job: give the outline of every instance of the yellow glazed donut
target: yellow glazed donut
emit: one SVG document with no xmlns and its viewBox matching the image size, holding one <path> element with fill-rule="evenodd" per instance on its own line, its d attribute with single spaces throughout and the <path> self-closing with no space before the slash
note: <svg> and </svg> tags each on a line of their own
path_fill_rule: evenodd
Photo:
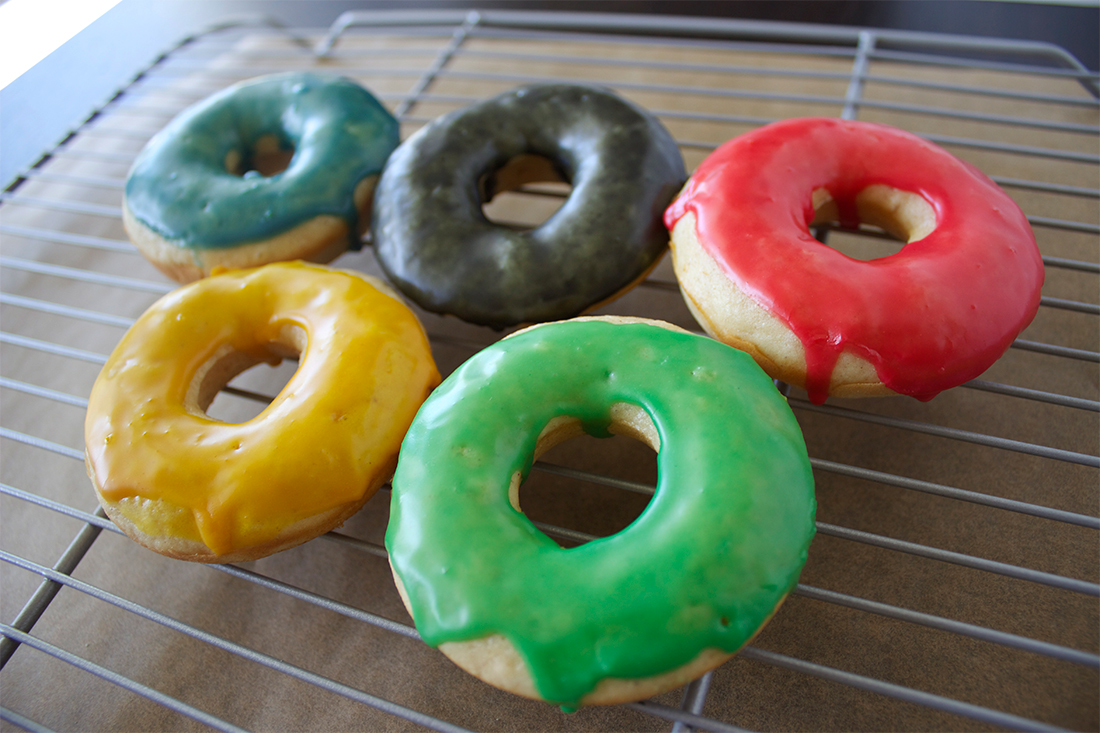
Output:
<svg viewBox="0 0 1100 733">
<path fill-rule="evenodd" d="M 355 513 L 392 474 L 402 438 L 423 400 L 440 380 L 425 334 L 414 314 L 381 282 L 360 274 L 295 261 L 217 275 L 178 289 L 159 300 L 129 330 L 106 362 L 91 392 L 85 426 L 87 469 L 107 516 L 139 543 L 169 557 L 215 563 L 251 560 L 297 545 L 333 528 Z M 275 363 L 298 354 L 299 368 L 275 399 L 256 417 L 239 425 L 217 421 L 205 413 L 217 393 L 235 376 L 259 362 Z"/>
</svg>

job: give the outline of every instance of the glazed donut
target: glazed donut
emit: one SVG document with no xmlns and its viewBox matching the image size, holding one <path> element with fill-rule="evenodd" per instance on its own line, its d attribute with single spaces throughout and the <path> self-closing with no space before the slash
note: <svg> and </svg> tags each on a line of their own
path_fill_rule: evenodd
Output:
<svg viewBox="0 0 1100 733">
<path fill-rule="evenodd" d="M 821 403 L 829 396 L 908 395 L 924 400 L 978 376 L 998 359 L 1036 314 L 1045 272 L 1033 233 L 1021 209 L 994 183 L 974 167 L 910 133 L 880 124 L 813 118 L 776 122 L 725 143 L 702 163 L 664 217 L 671 232 L 674 268 L 687 304 L 706 331 L 721 340 L 749 352 L 772 377 L 806 389 L 812 402 Z M 906 243 L 898 253 L 865 262 L 850 258 L 813 238 L 808 226 L 830 220 L 854 228 L 860 221 L 877 225 Z"/>
<path fill-rule="evenodd" d="M 572 317 L 613 299 L 646 277 L 667 249 L 668 235 L 661 224 L 661 212 L 687 179 L 679 149 L 667 130 L 649 113 L 600 87 L 551 83 L 524 87 L 438 118 L 405 141 L 387 163 L 375 195 L 372 241 L 382 269 L 404 294 L 425 309 L 496 328 Z M 562 207 L 543 224 L 529 231 L 515 230 L 489 222 L 480 207 L 498 192 L 513 189 L 526 182 L 555 179 L 571 183 L 573 189 Z"/>
<path fill-rule="evenodd" d="M 189 282 L 209 275 L 214 268 L 241 269 L 272 262 L 299 259 L 327 263 L 348 249 L 357 250 L 368 225 L 374 187 L 384 163 L 398 142 L 398 122 L 369 92 L 347 78 L 306 73 L 283 73 L 245 81 L 230 87 L 185 110 L 149 141 L 134 163 L 125 186 L 122 221 L 132 242 L 157 268 L 176 281 Z"/>
<path fill-rule="evenodd" d="M 405 438 L 395 475 L 386 544 L 397 585 L 423 639 L 475 676 L 507 691 L 571 708 L 584 704 L 607 704 L 641 699 L 681 685 L 725 661 L 759 631 L 796 583 L 816 528 L 813 478 L 799 425 L 775 386 L 744 352 L 657 321 L 609 317 L 544 324 L 523 330 L 481 351 L 459 368 L 426 401 Z M 642 514 L 622 532 L 566 550 L 540 531 L 518 510 L 519 485 L 540 453 L 583 432 L 600 437 L 622 432 L 657 450 L 657 491 Z"/>
<path fill-rule="evenodd" d="M 139 543 L 169 557 L 212 563 L 247 561 L 295 546 L 333 528 L 355 513 L 393 472 L 400 442 L 418 407 L 439 378 L 424 332 L 413 313 L 381 282 L 360 274 L 295 262 L 215 275 L 167 294 L 138 319 L 110 356 L 92 388 L 85 425 L 86 463 L 98 497 L 109 518 Z M 217 421 L 205 413 L 218 391 L 240 372 L 260 362 L 274 363 L 300 353 L 300 366 L 280 393 L 257 417 L 238 425 Z"/>
</svg>

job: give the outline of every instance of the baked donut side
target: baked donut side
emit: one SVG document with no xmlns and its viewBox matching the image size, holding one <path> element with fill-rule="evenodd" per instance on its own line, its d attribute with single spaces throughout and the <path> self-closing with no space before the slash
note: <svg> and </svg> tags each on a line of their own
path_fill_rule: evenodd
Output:
<svg viewBox="0 0 1100 733">
<path fill-rule="evenodd" d="M 193 248 L 179 245 L 159 234 L 136 218 L 125 201 L 123 207 L 123 224 L 130 240 L 159 271 L 178 283 L 189 283 L 207 276 L 217 269 L 233 270 L 254 268 L 273 262 L 301 260 L 318 264 L 330 263 L 349 249 L 349 224 L 344 218 L 329 214 L 322 214 L 262 241 L 248 242 L 225 248 Z M 372 197 L 379 175 L 372 175 L 359 182 L 353 194 L 358 220 L 356 231 L 361 235 L 370 217 Z"/>
<path fill-rule="evenodd" d="M 388 161 L 376 191 L 371 236 L 381 267 L 402 292 L 425 309 L 496 328 L 567 318 L 581 314 L 620 295 L 642 279 L 667 251 L 668 235 L 661 222 L 662 212 L 687 177 L 675 140 L 653 115 L 599 86 L 569 84 L 543 84 L 523 87 L 437 118 L 406 140 Z M 481 207 L 498 191 L 509 190 L 525 182 L 548 179 L 570 182 L 573 189 L 563 205 L 545 222 L 531 230 L 518 230 L 488 221 Z"/>
<path fill-rule="evenodd" d="M 680 685 L 722 663 L 758 633 L 795 584 L 815 529 L 813 481 L 798 425 L 771 381 L 746 355 L 717 342 L 659 322 L 628 318 L 583 318 L 524 329 L 479 353 L 448 378 L 425 404 L 405 439 L 395 475 L 387 547 L 398 588 L 424 640 L 476 676 L 507 691 L 571 708 L 641 699 Z M 623 532 L 564 550 L 525 519 L 518 504 L 519 486 L 538 454 L 583 432 L 595 435 L 627 434 L 658 450 L 658 489 L 644 512 Z"/>
<path fill-rule="evenodd" d="M 885 125 L 810 117 L 773 123 L 724 144 L 703 162 L 666 213 L 665 222 L 673 234 L 673 262 L 688 305 L 710 333 L 749 352 L 774 377 L 806 389 L 812 401 L 820 403 L 830 394 L 844 396 L 904 394 L 923 400 L 978 376 L 997 360 L 1038 311 L 1044 266 L 1027 219 L 1013 201 L 980 171 L 915 135 Z M 898 253 L 866 262 L 851 258 L 814 239 L 808 228 L 817 221 L 837 221 L 852 228 L 863 222 L 880 226 L 906 243 Z"/>
<path fill-rule="evenodd" d="M 92 388 L 85 425 L 86 465 L 96 493 L 108 516 L 141 545 L 174 558 L 217 563 L 250 560 L 292 547 L 337 526 L 357 511 L 392 474 L 402 437 L 420 404 L 439 379 L 424 333 L 414 314 L 379 280 L 358 274 L 295 261 L 213 276 L 171 292 L 143 314 L 115 348 Z M 205 414 L 216 394 L 236 375 L 259 362 L 275 363 L 299 355 L 299 368 L 272 402 L 257 417 L 242 423 L 223 423 Z"/>
<path fill-rule="evenodd" d="M 176 281 L 189 282 L 209 274 L 215 268 L 240 269 L 293 258 L 326 263 L 348 249 L 357 250 L 369 225 L 374 188 L 386 159 L 399 142 L 397 121 L 369 92 L 348 78 L 310 73 L 282 73 L 237 83 L 185 110 L 149 141 L 134 163 L 126 183 L 123 204 L 124 227 L 137 248 L 157 267 Z"/>
<path fill-rule="evenodd" d="M 696 232 L 694 214 L 688 213 L 673 226 L 670 248 L 681 293 L 690 312 L 708 334 L 723 342 L 748 353 L 773 378 L 803 389 L 807 387 L 805 350 L 802 343 L 784 322 L 760 305 L 731 278 L 727 276 L 700 243 Z M 848 350 L 839 355 L 830 375 L 828 394 L 839 397 L 888 396 L 898 394 L 883 385 L 871 363 Z"/>
<path fill-rule="evenodd" d="M 284 526 L 274 539 L 242 549 L 219 554 L 211 549 L 193 530 L 194 521 L 188 509 L 164 500 L 128 498 L 115 501 L 105 498 L 92 470 L 88 469 L 104 512 L 114 524 L 135 542 L 157 553 L 174 559 L 197 562 L 222 564 L 252 561 L 296 547 L 340 526 L 359 511 L 363 506 L 389 479 L 383 476 L 383 470 L 365 490 L 361 499 L 313 516 L 295 521 Z M 391 475 L 394 466 L 391 462 L 388 470 Z"/>
</svg>

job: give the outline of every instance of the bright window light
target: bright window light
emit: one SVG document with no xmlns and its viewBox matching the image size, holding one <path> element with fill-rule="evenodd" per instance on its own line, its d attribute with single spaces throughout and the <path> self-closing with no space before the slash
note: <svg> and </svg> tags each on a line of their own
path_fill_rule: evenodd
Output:
<svg viewBox="0 0 1100 733">
<path fill-rule="evenodd" d="M 7 0 L 0 5 L 0 89 L 6 86 L 116 5 L 121 0 Z"/>
</svg>

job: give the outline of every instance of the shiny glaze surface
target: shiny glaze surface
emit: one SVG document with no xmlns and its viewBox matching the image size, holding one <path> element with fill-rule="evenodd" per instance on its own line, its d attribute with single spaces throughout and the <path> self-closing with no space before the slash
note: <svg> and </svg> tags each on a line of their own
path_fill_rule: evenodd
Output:
<svg viewBox="0 0 1100 733">
<path fill-rule="evenodd" d="M 126 204 L 137 220 L 172 244 L 191 248 L 224 248 L 248 242 L 261 242 L 322 214 L 338 216 L 348 223 L 349 249 L 360 249 L 358 214 L 353 197 L 358 182 L 378 173 L 399 141 L 397 120 L 366 90 L 347 78 L 309 73 L 282 73 L 245 81 L 224 90 L 183 111 L 149 142 L 135 162 L 125 187 Z M 246 169 L 258 139 L 274 135 L 281 149 L 295 152 L 286 170 L 268 177 Z M 227 169 L 227 160 L 239 155 L 244 175 Z"/>
<path fill-rule="evenodd" d="M 825 401 L 832 370 L 841 352 L 849 351 L 871 363 L 887 388 L 924 400 L 981 374 L 999 357 L 1035 315 L 1045 274 L 1031 227 L 1017 205 L 991 180 L 975 168 L 915 135 L 884 125 L 810 117 L 774 123 L 725 143 L 702 163 L 664 218 L 669 229 L 687 212 L 694 213 L 699 241 L 726 273 L 755 302 L 786 324 L 805 347 L 808 392 L 813 402 Z M 936 211 L 936 228 L 924 238 L 908 243 L 896 254 L 868 261 L 852 259 L 814 239 L 808 228 L 814 217 L 812 193 L 826 188 L 838 205 L 842 225 L 856 225 L 855 195 L 874 183 L 921 195 Z"/>
<path fill-rule="evenodd" d="M 416 410 L 439 377 L 421 326 L 407 307 L 353 273 L 300 263 L 284 263 L 214 276 L 172 292 L 153 305 L 125 335 L 104 366 L 91 392 L 85 428 L 87 458 L 103 500 L 162 500 L 161 515 L 135 522 L 142 531 L 170 526 L 183 538 L 200 540 L 218 555 L 269 541 L 287 525 L 362 497 L 373 476 L 391 465 Z M 308 341 L 296 372 L 270 405 L 254 418 L 241 424 L 222 423 L 184 404 L 198 370 L 226 345 L 259 361 L 278 362 L 271 345 L 284 344 L 286 328 L 302 328 Z"/>
<path fill-rule="evenodd" d="M 584 84 L 526 86 L 438 118 L 404 142 L 390 159 L 376 190 L 371 233 L 380 264 L 403 293 L 426 309 L 496 328 L 572 317 L 616 295 L 644 274 L 665 252 L 669 237 L 661 222 L 662 212 L 687 178 L 677 143 L 655 117 L 603 88 Z M 528 154 L 546 157 L 574 188 L 562 207 L 543 224 L 527 231 L 508 229 L 485 218 L 479 182 L 519 156 Z"/>
<path fill-rule="evenodd" d="M 641 678 L 673 670 L 709 647 L 735 652 L 758 630 L 798 579 L 814 530 L 815 502 L 812 477 L 800 428 L 774 385 L 747 355 L 711 339 L 644 323 L 612 324 L 595 320 L 541 325 L 492 345 L 461 366 L 426 401 L 404 441 L 395 478 L 387 541 L 390 559 L 408 594 L 418 630 L 429 645 L 502 634 L 521 652 L 542 698 L 571 708 L 604 677 Z M 612 405 L 622 402 L 640 406 L 651 416 L 660 438 L 657 491 L 642 514 L 621 533 L 563 550 L 510 505 L 507 491 L 514 472 L 528 473 L 539 432 L 556 416 L 578 417 L 589 435 L 607 437 Z"/>
</svg>

